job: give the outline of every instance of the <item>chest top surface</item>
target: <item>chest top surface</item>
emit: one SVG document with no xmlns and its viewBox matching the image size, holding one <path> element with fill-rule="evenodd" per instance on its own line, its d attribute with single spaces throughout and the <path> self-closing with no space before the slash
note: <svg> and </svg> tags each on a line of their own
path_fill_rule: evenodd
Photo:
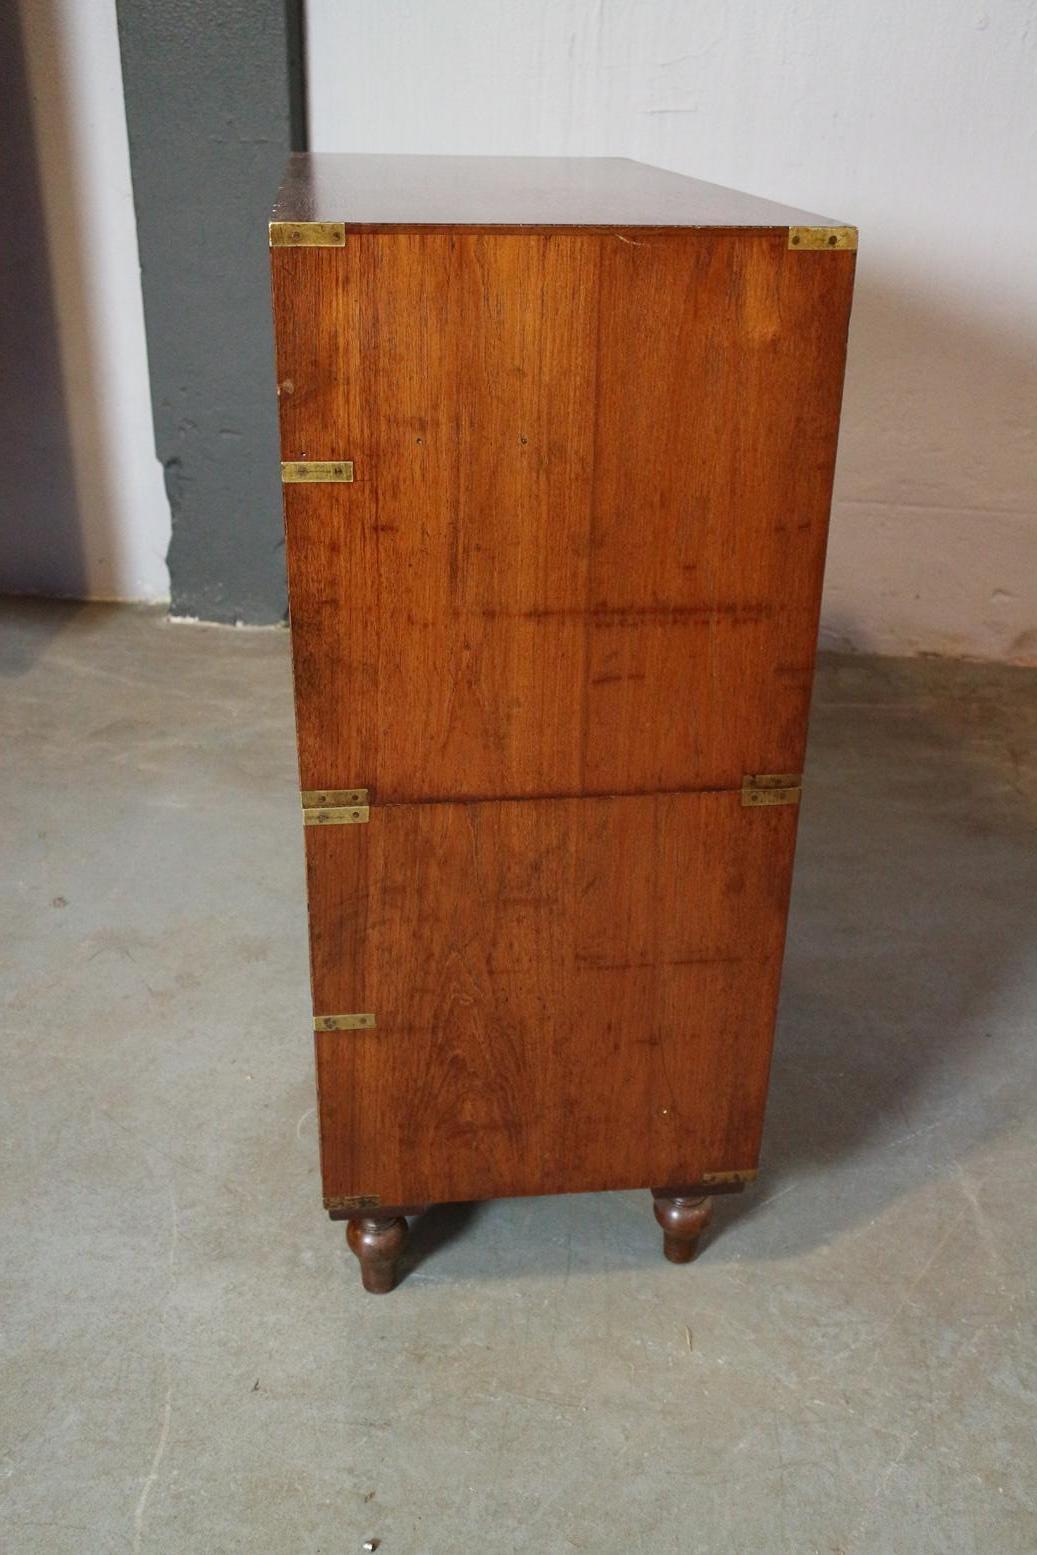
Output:
<svg viewBox="0 0 1037 1555">
<path fill-rule="evenodd" d="M 835 226 L 834 220 L 624 158 L 499 157 L 302 153 L 291 157 L 272 215 L 276 222 L 341 222 L 352 229 L 431 226 L 563 228 L 608 227 L 724 227 L 771 228 L 804 225 Z"/>
</svg>

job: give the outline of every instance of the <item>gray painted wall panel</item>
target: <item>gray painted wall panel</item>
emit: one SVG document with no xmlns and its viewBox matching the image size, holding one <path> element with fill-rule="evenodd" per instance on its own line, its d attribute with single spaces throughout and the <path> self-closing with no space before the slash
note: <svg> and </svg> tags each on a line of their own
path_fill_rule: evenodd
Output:
<svg viewBox="0 0 1037 1555">
<path fill-rule="evenodd" d="M 266 223 L 286 155 L 302 130 L 298 5 L 284 0 L 118 0 L 119 29 L 141 259 L 156 442 L 172 508 L 172 540 L 169 554 L 172 612 L 219 621 L 274 622 L 286 609 Z"/>
</svg>

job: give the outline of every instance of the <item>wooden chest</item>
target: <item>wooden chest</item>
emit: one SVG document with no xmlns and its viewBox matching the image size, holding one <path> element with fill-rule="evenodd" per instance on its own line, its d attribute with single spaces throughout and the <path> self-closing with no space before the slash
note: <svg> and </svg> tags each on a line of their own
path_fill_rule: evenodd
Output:
<svg viewBox="0 0 1037 1555">
<path fill-rule="evenodd" d="M 575 1191 L 652 1188 L 669 1257 L 690 1258 L 712 1192 L 740 1187 L 756 1173 L 782 959 L 856 248 L 855 229 L 626 160 L 315 156 L 293 157 L 270 227 L 296 709 L 306 852 L 325 1207 L 347 1226 L 368 1289 L 389 1289 L 410 1213 L 431 1202 Z"/>
</svg>

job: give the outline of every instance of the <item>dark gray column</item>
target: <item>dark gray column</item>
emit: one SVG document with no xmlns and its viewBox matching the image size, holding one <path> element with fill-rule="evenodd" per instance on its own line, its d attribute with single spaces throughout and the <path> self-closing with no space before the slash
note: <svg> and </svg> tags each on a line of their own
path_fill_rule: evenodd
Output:
<svg viewBox="0 0 1037 1555">
<path fill-rule="evenodd" d="M 173 514 L 169 558 L 173 612 L 219 621 L 272 622 L 284 617 L 285 595 L 266 223 L 285 157 L 303 144 L 301 0 L 118 0 L 119 29 L 141 262 L 155 433 Z"/>
</svg>

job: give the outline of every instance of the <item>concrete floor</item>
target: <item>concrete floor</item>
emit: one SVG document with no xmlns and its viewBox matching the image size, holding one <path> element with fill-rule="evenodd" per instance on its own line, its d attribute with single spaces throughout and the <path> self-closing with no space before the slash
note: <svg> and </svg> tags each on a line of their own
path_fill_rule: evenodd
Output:
<svg viewBox="0 0 1037 1555">
<path fill-rule="evenodd" d="M 0 745 L 3 767 L 2 1462 L 0 1544 L 6 1555 L 122 1555 L 128 1552 L 342 1555 L 375 1538 L 383 1555 L 565 1551 L 724 1555 L 1031 1555 L 1037 1548 L 1035 1231 L 1037 677 L 1024 671 L 943 663 L 828 659 L 819 678 L 764 1169 L 754 1193 L 720 1205 L 714 1237 L 691 1269 L 665 1265 L 645 1193 L 547 1199 L 432 1212 L 416 1236 L 423 1258 L 393 1297 L 364 1297 L 342 1234 L 319 1208 L 301 863 L 286 634 L 171 625 L 149 612 L 17 603 L 3 610 Z"/>
</svg>

